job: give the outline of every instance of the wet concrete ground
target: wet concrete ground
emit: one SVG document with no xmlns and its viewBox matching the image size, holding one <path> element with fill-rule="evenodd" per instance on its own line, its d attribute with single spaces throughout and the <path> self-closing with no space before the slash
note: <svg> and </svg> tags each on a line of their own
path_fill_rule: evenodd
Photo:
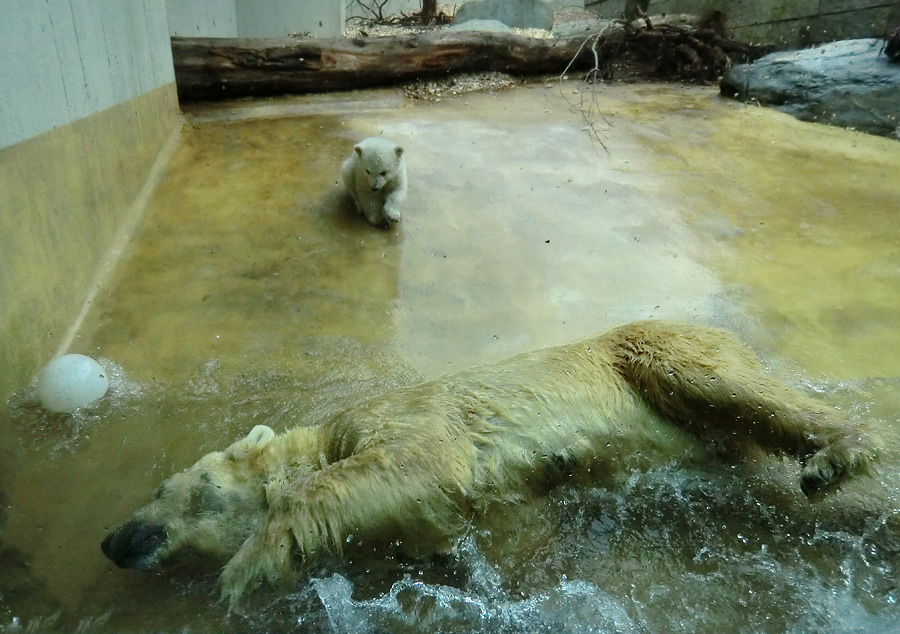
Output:
<svg viewBox="0 0 900 634">
<path fill-rule="evenodd" d="M 900 206 L 900 179 L 894 178 L 900 147 L 893 141 L 796 121 L 784 114 L 719 99 L 713 89 L 666 86 L 609 86 L 595 95 L 602 143 L 592 139 L 577 105 L 585 89 L 575 81 L 446 99 L 439 103 L 405 105 L 393 91 L 232 104 L 189 110 L 182 141 L 112 289 L 96 303 L 71 350 L 110 360 L 124 373 L 119 400 L 73 427 L 22 406 L 19 425 L 40 419 L 41 432 L 22 431 L 25 450 L 10 500 L 5 540 L 31 559 L 29 573 L 72 620 L 121 605 L 123 592 L 141 602 L 151 596 L 171 608 L 170 618 L 134 610 L 130 617 L 170 628 L 184 619 L 171 586 L 112 569 L 98 551 L 105 531 L 146 500 L 161 478 L 264 421 L 281 430 L 389 386 L 583 336 L 621 322 L 648 317 L 675 318 L 724 326 L 739 333 L 790 383 L 830 383 L 900 376 L 900 243 L 895 216 Z M 374 229 L 348 208 L 337 185 L 339 165 L 356 140 L 377 134 L 393 138 L 406 148 L 410 186 L 402 222 L 392 231 Z"/>
<path fill-rule="evenodd" d="M 605 87 L 595 105 L 608 121 L 602 147 L 591 139 L 579 114 L 568 105 L 582 98 L 580 85 L 570 81 L 562 87 L 530 87 L 507 93 L 474 95 L 400 108 L 387 91 L 361 109 L 359 103 L 245 102 L 218 111 L 219 116 L 290 115 L 294 118 L 207 122 L 209 112 L 199 111 L 155 200 L 114 303 L 104 306 L 90 344 L 141 378 L 187 370 L 211 356 L 243 355 L 270 340 L 277 349 L 283 332 L 335 332 L 369 341 L 388 341 L 426 375 L 573 338 L 622 321 L 651 316 L 700 320 L 747 329 L 760 324 L 780 353 L 816 370 L 868 375 L 886 373 L 856 365 L 899 333 L 892 316 L 898 299 L 897 236 L 889 223 L 900 199 L 900 180 L 891 177 L 897 144 L 833 128 L 798 123 L 778 113 L 721 99 L 712 90 L 661 86 Z M 358 138 L 382 134 L 405 145 L 411 186 L 402 225 L 394 232 L 379 232 L 335 205 L 336 167 Z M 843 348 L 824 363 L 814 363 L 808 347 Z M 328 107 L 347 110 L 339 115 L 301 116 Z M 146 342 L 153 342 L 153 359 L 145 359 Z"/>
</svg>

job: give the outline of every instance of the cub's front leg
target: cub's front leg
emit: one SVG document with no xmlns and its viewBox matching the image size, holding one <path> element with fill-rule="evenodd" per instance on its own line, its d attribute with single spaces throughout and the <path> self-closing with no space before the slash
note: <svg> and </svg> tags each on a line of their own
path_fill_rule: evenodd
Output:
<svg viewBox="0 0 900 634">
<path fill-rule="evenodd" d="M 359 210 L 369 223 L 374 226 L 383 228 L 389 226 L 390 222 L 385 213 L 385 209 L 382 200 L 381 192 L 367 192 L 359 196 L 358 205 Z"/>
<path fill-rule="evenodd" d="M 393 223 L 399 221 L 401 217 L 400 208 L 406 197 L 407 189 L 405 170 L 399 176 L 395 186 L 385 197 L 383 207 L 384 215 L 388 221 Z"/>
</svg>

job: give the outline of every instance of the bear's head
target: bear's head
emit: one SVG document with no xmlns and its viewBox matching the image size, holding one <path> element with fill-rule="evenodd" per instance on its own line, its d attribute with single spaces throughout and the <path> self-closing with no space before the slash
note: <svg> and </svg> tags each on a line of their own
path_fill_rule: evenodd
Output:
<svg viewBox="0 0 900 634">
<path fill-rule="evenodd" d="M 189 548 L 205 555 L 225 559 L 234 555 L 252 531 L 262 520 L 266 512 L 265 473 L 261 456 L 263 448 L 275 437 L 274 430 L 259 424 L 244 438 L 236 442 L 224 451 L 207 454 L 191 467 L 169 478 L 158 487 L 150 503 L 137 511 L 126 521 L 109 533 L 101 545 L 103 553 L 119 567 L 146 570 L 153 568 L 180 550 Z"/>
<path fill-rule="evenodd" d="M 372 191 L 380 191 L 389 183 L 394 181 L 400 168 L 401 160 L 404 152 L 403 148 L 386 139 L 376 138 L 370 138 L 356 145 L 354 149 L 358 156 L 359 163 L 365 171 L 369 185 Z"/>
</svg>

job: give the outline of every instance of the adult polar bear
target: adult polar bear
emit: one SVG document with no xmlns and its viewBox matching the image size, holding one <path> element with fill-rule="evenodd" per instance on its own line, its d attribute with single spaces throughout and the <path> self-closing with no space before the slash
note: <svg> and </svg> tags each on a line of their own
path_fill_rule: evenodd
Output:
<svg viewBox="0 0 900 634">
<path fill-rule="evenodd" d="M 185 547 L 228 560 L 220 579 L 223 597 L 234 608 L 244 594 L 264 581 L 280 583 L 294 576 L 294 558 L 325 549 L 337 550 L 349 535 L 360 537 L 401 533 L 407 537 L 437 541 L 457 535 L 469 508 L 481 509 L 493 501 L 514 499 L 561 470 L 598 467 L 632 443 L 638 450 L 650 443 L 686 446 L 690 437 L 725 442 L 730 452 L 754 447 L 795 457 L 801 464 L 800 486 L 808 494 L 832 488 L 849 476 L 866 470 L 875 458 L 876 446 L 858 425 L 766 376 L 751 352 L 726 333 L 704 327 L 647 320 L 623 326 L 573 344 L 521 354 L 496 365 L 475 368 L 391 392 L 338 414 L 320 426 L 296 428 L 280 436 L 262 425 L 224 451 L 211 453 L 159 486 L 153 500 L 105 538 L 102 551 L 120 567 L 149 569 Z"/>
</svg>

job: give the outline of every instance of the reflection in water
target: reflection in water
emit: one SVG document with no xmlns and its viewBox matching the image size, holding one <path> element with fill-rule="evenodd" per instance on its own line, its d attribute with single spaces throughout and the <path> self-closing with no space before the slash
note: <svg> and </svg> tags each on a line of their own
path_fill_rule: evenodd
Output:
<svg viewBox="0 0 900 634">
<path fill-rule="evenodd" d="M 796 464 L 771 458 L 745 465 L 645 461 L 649 468 L 610 473 L 591 488 L 563 487 L 527 504 L 495 509 L 476 522 L 454 557 L 412 562 L 392 552 L 349 550 L 344 560 L 315 561 L 296 588 L 255 597 L 248 614 L 228 616 L 214 598 L 220 562 L 187 561 L 164 571 L 143 574 L 114 569 L 98 549 L 106 532 L 148 499 L 161 480 L 264 423 L 279 431 L 314 422 L 366 398 L 450 369 L 572 339 L 630 319 L 659 316 L 726 325 L 756 346 L 783 379 L 872 422 L 887 439 L 896 436 L 900 398 L 896 350 L 900 342 L 900 272 L 893 215 L 900 184 L 885 177 L 897 145 L 717 100 L 709 90 L 610 86 L 600 97 L 613 122 L 607 154 L 597 153 L 559 97 L 538 87 L 383 112 L 243 122 L 212 121 L 189 128 L 114 288 L 96 303 L 73 349 L 101 359 L 112 380 L 110 398 L 71 417 L 46 415 L 25 387 L 10 402 L 17 458 L 2 466 L 16 477 L 0 486 L 0 630 L 123 632 L 701 632 L 890 632 L 900 616 L 900 472 L 894 451 L 877 477 L 856 481 L 822 503 L 810 504 L 798 492 Z M 376 231 L 342 207 L 335 190 L 336 170 L 355 139 L 381 133 L 404 140 L 412 185 L 403 222 L 394 233 Z"/>
</svg>

